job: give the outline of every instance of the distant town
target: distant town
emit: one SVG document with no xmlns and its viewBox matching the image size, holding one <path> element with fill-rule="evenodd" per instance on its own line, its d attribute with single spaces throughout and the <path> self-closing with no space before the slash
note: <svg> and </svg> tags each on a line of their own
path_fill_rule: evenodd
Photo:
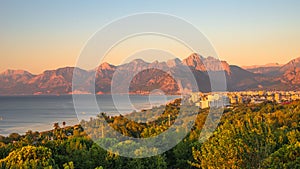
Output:
<svg viewBox="0 0 300 169">
<path fill-rule="evenodd" d="M 190 103 L 200 107 L 202 109 L 210 107 L 219 107 L 224 106 L 229 107 L 236 104 L 250 103 L 257 104 L 269 101 L 270 102 L 274 102 L 283 104 L 287 104 L 291 102 L 292 101 L 300 100 L 300 91 L 240 91 L 238 92 L 230 92 L 210 93 L 194 92 L 190 94 L 189 101 Z"/>
</svg>

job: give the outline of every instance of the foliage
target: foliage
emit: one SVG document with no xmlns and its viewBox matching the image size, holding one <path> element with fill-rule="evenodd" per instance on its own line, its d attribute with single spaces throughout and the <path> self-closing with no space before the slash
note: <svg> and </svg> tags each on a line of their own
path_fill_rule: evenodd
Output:
<svg viewBox="0 0 300 169">
<path fill-rule="evenodd" d="M 165 106 L 155 107 L 151 110 L 144 110 L 140 112 L 134 112 L 130 115 L 110 117 L 103 114 L 108 125 L 104 125 L 104 121 L 99 118 L 95 118 L 88 121 L 82 121 L 80 125 L 68 126 L 64 123 L 62 128 L 57 122 L 53 126 L 53 130 L 42 132 L 27 131 L 23 136 L 16 133 L 0 137 L 0 168 L 53 168 L 75 169 L 112 168 L 116 169 L 131 168 L 225 168 L 300 168 L 300 102 L 283 105 L 269 102 L 260 104 L 245 104 L 226 109 L 218 126 L 209 139 L 202 143 L 197 142 L 210 109 L 203 109 L 199 110 L 192 106 L 178 108 L 180 104 L 178 100 Z M 178 144 L 170 150 L 162 154 L 146 158 L 125 158 L 101 148 L 106 147 L 112 150 L 136 148 L 135 154 L 143 154 L 157 151 L 158 147 L 146 147 L 132 140 L 119 142 L 112 133 L 107 132 L 107 127 L 111 127 L 126 136 L 138 138 L 153 137 L 167 130 L 175 121 L 179 114 L 183 117 L 180 121 L 183 125 L 192 120 L 191 112 L 199 113 L 189 134 Z M 166 146 L 167 140 L 173 139 L 172 135 L 164 138 L 162 146 Z"/>
<path fill-rule="evenodd" d="M 5 158 L 0 161 L 0 166 L 3 168 L 9 168 L 13 169 L 18 168 L 25 168 L 23 169 L 30 168 L 49 168 L 47 169 L 55 168 L 55 163 L 53 157 L 52 159 L 52 154 L 50 149 L 43 147 L 26 146 L 18 150 L 13 151 Z"/>
<path fill-rule="evenodd" d="M 256 106 L 242 107 L 237 107 L 234 111 L 226 113 L 221 121 L 220 125 L 214 133 L 212 137 L 199 148 L 193 148 L 193 154 L 194 160 L 190 162 L 191 165 L 198 168 L 279 168 L 287 168 L 285 166 L 295 166 L 299 165 L 299 161 L 293 161 L 297 158 L 282 158 L 281 164 L 279 165 L 275 159 L 277 154 L 285 155 L 284 151 L 289 154 L 300 155 L 295 146 L 296 142 L 298 142 L 297 138 L 299 138 L 299 111 L 295 112 L 294 109 L 299 109 L 299 105 L 295 103 L 284 107 L 271 103 Z M 291 143 L 292 145 L 287 145 Z"/>
</svg>

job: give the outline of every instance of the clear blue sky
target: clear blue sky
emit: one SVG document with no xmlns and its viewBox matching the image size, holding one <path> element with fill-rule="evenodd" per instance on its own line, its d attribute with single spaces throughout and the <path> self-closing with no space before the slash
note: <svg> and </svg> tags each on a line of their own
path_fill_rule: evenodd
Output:
<svg viewBox="0 0 300 169">
<path fill-rule="evenodd" d="M 243 65 L 262 64 L 273 62 L 285 63 L 293 58 L 300 57 L 300 1 L 296 0 L 254 0 L 242 1 L 238 0 L 214 1 L 185 1 L 181 0 L 131 1 L 88 1 L 66 0 L 60 1 L 54 0 L 50 1 L 14 0 L 2 0 L 0 4 L 0 43 L 1 47 L 0 54 L 1 58 L 0 71 L 10 68 L 13 69 L 25 69 L 35 73 L 40 73 L 42 70 L 74 65 L 81 48 L 91 35 L 101 27 L 107 23 L 123 16 L 141 12 L 161 12 L 175 15 L 185 19 L 193 24 L 197 27 L 208 37 L 215 47 L 218 53 L 220 58 L 227 61 L 231 64 Z"/>
</svg>

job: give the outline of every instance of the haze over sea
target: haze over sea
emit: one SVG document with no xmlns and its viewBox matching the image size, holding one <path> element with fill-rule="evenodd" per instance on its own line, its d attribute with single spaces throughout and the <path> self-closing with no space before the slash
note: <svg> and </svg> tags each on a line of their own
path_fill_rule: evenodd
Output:
<svg viewBox="0 0 300 169">
<path fill-rule="evenodd" d="M 148 109 L 154 106 L 162 105 L 181 96 L 174 96 L 152 95 L 148 96 L 132 95 L 129 97 L 131 103 L 128 103 L 126 95 L 118 95 L 118 110 L 116 107 L 111 96 L 112 95 L 97 95 L 96 98 L 100 112 L 90 109 L 92 102 L 88 98 L 82 103 L 80 108 L 77 111 L 78 115 L 77 115 L 74 107 L 72 95 L 50 96 L 40 95 L 38 96 L 0 96 L 0 135 L 7 135 L 14 132 L 22 134 L 29 130 L 36 131 L 52 130 L 53 123 L 57 122 L 61 125 L 64 120 L 69 125 L 78 124 L 81 119 L 87 119 L 91 117 L 94 117 L 101 112 L 109 112 L 109 115 L 114 115 L 130 113 L 133 110 L 137 110 Z M 128 106 L 129 104 L 134 107 Z"/>
</svg>

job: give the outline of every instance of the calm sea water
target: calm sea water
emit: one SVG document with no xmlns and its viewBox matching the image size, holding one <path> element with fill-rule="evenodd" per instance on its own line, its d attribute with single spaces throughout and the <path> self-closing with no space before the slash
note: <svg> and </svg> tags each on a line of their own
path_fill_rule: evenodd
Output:
<svg viewBox="0 0 300 169">
<path fill-rule="evenodd" d="M 96 96 L 97 107 L 98 109 L 93 108 L 93 101 L 88 96 L 80 102 L 80 106 L 75 111 L 72 95 L 64 95 L 62 96 L 0 96 L 0 135 L 7 135 L 13 132 L 16 132 L 22 134 L 29 130 L 36 131 L 40 131 L 52 129 L 53 123 L 58 121 L 61 125 L 64 120 L 69 125 L 78 124 L 81 119 L 87 119 L 91 117 L 94 117 L 101 112 L 108 112 L 109 115 L 114 115 L 130 113 L 133 110 L 137 110 L 146 109 L 164 104 L 180 96 L 143 96 L 133 95 L 129 97 L 129 103 L 128 101 L 128 97 L 120 95 L 117 98 L 117 104 L 110 95 L 100 95 Z"/>
</svg>

